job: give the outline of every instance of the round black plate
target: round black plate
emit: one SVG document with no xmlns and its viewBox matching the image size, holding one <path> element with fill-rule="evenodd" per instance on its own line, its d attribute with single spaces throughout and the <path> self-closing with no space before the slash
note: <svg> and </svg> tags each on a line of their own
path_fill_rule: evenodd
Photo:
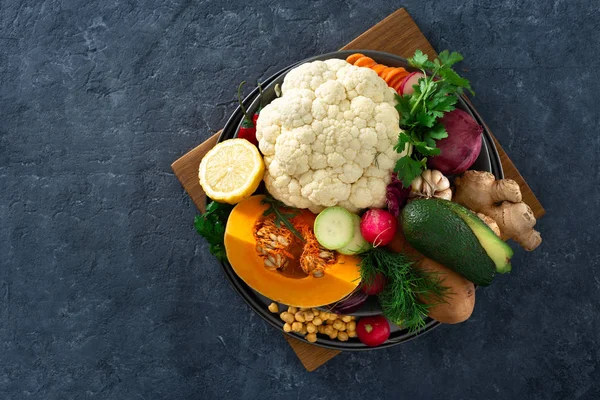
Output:
<svg viewBox="0 0 600 400">
<path fill-rule="evenodd" d="M 340 51 L 316 56 L 291 65 L 275 74 L 263 83 L 263 101 L 265 105 L 276 97 L 274 88 L 277 84 L 281 85 L 286 74 L 289 70 L 303 63 L 334 58 L 345 59 L 348 55 L 359 52 L 371 57 L 379 63 L 395 67 L 404 67 L 409 69 L 406 59 L 387 53 L 369 50 L 353 50 L 351 51 Z M 362 351 L 386 348 L 408 341 L 425 333 L 440 325 L 440 323 L 428 317 L 425 328 L 417 332 L 410 333 L 406 330 L 392 324 L 392 331 L 389 339 L 383 345 L 373 348 L 364 345 L 356 339 L 351 339 L 345 343 L 319 336 L 318 342 L 312 344 L 327 348 L 349 351 Z M 235 290 L 247 303 L 253 310 L 275 328 L 283 332 L 282 324 L 278 314 L 269 313 L 267 307 L 272 301 L 256 292 L 244 283 L 235 273 L 229 263 L 223 261 L 221 264 L 226 275 Z M 471 168 L 477 170 L 490 171 L 499 179 L 503 178 L 503 173 L 499 157 L 489 131 L 485 127 L 480 117 L 470 106 L 468 102 L 461 98 L 457 106 L 475 118 L 480 125 L 484 126 L 483 139 L 483 144 L 480 155 Z M 243 116 L 239 106 L 227 121 L 219 138 L 219 142 L 233 138 L 237 135 Z M 379 306 L 375 298 L 371 298 L 364 306 L 353 315 L 359 316 L 380 314 Z M 244 104 L 250 114 L 254 113 L 259 106 L 258 89 L 254 89 L 244 100 Z M 287 334 L 291 335 L 297 339 L 307 342 L 303 336 L 292 332 Z M 282 304 L 279 309 L 284 309 Z"/>
</svg>

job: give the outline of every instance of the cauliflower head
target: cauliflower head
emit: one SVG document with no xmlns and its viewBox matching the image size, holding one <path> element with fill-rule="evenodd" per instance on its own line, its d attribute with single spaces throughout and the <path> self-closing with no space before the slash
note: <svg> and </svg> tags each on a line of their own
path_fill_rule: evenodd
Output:
<svg viewBox="0 0 600 400">
<path fill-rule="evenodd" d="M 298 66 L 287 74 L 282 85 L 282 95 L 263 108 L 258 119 L 256 135 L 266 164 L 265 182 L 267 189 L 275 198 L 292 207 L 307 208 L 316 213 L 326 207 L 339 205 L 353 212 L 370 207 L 384 207 L 386 199 L 386 188 L 391 179 L 391 174 L 396 162 L 405 153 L 397 153 L 394 149 L 399 133 L 399 116 L 395 108 L 394 92 L 373 70 L 354 66 L 343 60 L 333 59 L 325 61 L 316 61 Z"/>
</svg>

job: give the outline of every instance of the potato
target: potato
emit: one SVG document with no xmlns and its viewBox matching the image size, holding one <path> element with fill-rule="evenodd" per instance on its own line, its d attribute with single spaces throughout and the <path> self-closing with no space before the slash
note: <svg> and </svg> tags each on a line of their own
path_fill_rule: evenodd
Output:
<svg viewBox="0 0 600 400">
<path fill-rule="evenodd" d="M 445 298 L 446 302 L 435 305 L 429 309 L 429 316 L 443 323 L 452 324 L 463 322 L 469 318 L 473 311 L 475 303 L 475 289 L 474 284 L 455 272 L 431 259 L 425 258 L 419 262 L 418 267 L 424 270 L 439 273 L 439 277 L 442 281 L 442 285 L 449 288 Z M 428 302 L 424 298 L 423 302 Z"/>
<path fill-rule="evenodd" d="M 417 267 L 425 270 L 439 273 L 439 277 L 442 281 L 442 285 L 449 288 L 446 293 L 445 302 L 432 306 L 429 311 L 429 316 L 443 323 L 452 324 L 463 322 L 469 318 L 473 311 L 475 303 L 475 289 L 474 284 L 452 270 L 437 262 L 424 256 L 418 252 L 407 242 L 401 229 L 398 230 L 394 238 L 387 247 L 390 251 L 403 252 L 409 255 L 418 261 Z M 426 298 L 421 300 L 427 302 Z"/>
</svg>

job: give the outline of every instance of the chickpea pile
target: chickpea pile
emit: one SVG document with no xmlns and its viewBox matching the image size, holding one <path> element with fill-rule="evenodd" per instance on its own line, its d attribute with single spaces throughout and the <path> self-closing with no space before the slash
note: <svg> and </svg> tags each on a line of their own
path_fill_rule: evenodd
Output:
<svg viewBox="0 0 600 400">
<path fill-rule="evenodd" d="M 354 316 L 342 315 L 331 313 L 314 308 L 299 308 L 290 306 L 286 311 L 280 313 L 281 320 L 284 321 L 283 330 L 286 332 L 296 332 L 305 335 L 306 340 L 313 343 L 317 341 L 317 334 L 327 335 L 331 339 L 337 339 L 341 341 L 346 341 L 350 338 L 356 337 L 356 321 Z M 268 308 L 271 313 L 279 313 L 279 308 L 277 303 L 271 303 Z"/>
</svg>

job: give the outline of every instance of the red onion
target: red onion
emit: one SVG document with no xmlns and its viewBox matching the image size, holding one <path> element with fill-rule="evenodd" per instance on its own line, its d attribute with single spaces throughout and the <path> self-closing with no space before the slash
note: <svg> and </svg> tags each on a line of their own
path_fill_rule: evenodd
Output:
<svg viewBox="0 0 600 400">
<path fill-rule="evenodd" d="M 482 142 L 482 134 L 483 128 L 466 112 L 460 109 L 456 109 L 445 114 L 440 121 L 445 127 L 449 137 L 440 140 L 436 142 L 437 146 L 441 150 L 441 154 L 434 157 L 430 157 L 427 164 L 430 169 L 437 169 L 445 175 L 454 175 L 462 173 L 468 169 L 476 160 L 481 150 Z"/>
<path fill-rule="evenodd" d="M 348 314 L 352 313 L 356 311 L 366 302 L 369 295 L 360 290 L 356 290 L 345 298 L 334 304 L 330 309 L 330 311 L 340 314 Z"/>
</svg>

